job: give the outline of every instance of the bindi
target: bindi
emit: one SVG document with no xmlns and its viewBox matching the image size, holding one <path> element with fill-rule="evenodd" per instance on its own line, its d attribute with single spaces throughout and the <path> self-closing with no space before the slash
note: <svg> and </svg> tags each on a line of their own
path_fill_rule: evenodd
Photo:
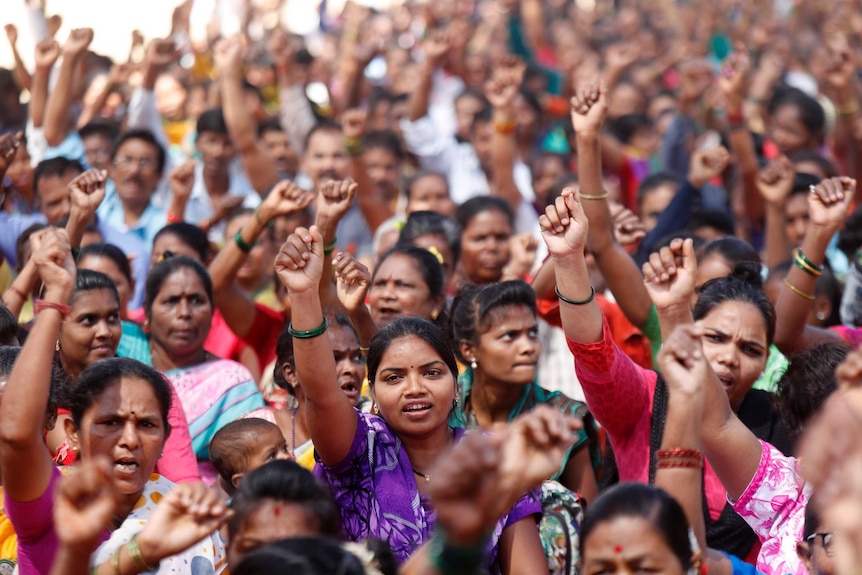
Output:
<svg viewBox="0 0 862 575">
<path fill-rule="evenodd" d="M 618 554 L 622 553 L 623 549 L 623 547 L 619 545 L 617 545 L 614 547 L 614 551 L 617 555 Z"/>
</svg>

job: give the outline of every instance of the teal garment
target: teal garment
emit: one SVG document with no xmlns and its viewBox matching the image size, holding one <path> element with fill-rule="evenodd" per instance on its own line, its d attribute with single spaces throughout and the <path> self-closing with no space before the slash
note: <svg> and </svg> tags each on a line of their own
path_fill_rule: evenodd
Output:
<svg viewBox="0 0 862 575">
<path fill-rule="evenodd" d="M 777 392 L 777 383 L 786 371 L 789 364 L 788 360 L 773 343 L 769 348 L 766 367 L 758 380 L 754 383 L 753 388 L 771 393 Z"/>
<path fill-rule="evenodd" d="M 652 361 L 654 367 L 658 365 L 657 358 L 662 346 L 662 338 L 660 325 L 655 305 L 652 305 L 649 315 L 644 325 L 640 327 L 641 333 L 649 340 Z"/>
<path fill-rule="evenodd" d="M 585 428 L 592 422 L 585 403 L 572 399 L 558 391 L 548 391 L 534 383 L 524 386 L 524 391 L 518 401 L 510 412 L 508 418 L 510 422 L 523 413 L 528 412 L 540 404 L 547 404 L 559 410 L 565 415 L 578 416 L 585 420 Z M 460 400 L 450 413 L 448 426 L 468 429 L 477 428 L 478 424 L 471 409 L 467 410 L 473 381 L 473 371 L 468 366 L 458 379 L 457 386 Z M 566 454 L 563 460 L 563 465 L 551 479 L 556 480 L 561 476 L 572 453 L 589 444 L 590 437 L 585 429 L 577 432 L 578 436 L 574 444 Z M 594 469 L 596 464 L 595 455 L 591 449 Z"/>
<path fill-rule="evenodd" d="M 133 359 L 145 364 L 151 367 L 151 355 L 148 336 L 144 330 L 138 325 L 132 322 L 121 321 L 122 333 L 116 354 L 117 357 L 121 357 Z"/>
</svg>

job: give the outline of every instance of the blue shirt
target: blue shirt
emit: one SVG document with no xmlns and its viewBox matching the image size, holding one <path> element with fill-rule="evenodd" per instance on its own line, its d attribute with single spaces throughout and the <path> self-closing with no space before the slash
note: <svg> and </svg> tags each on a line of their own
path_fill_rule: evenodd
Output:
<svg viewBox="0 0 862 575">
<path fill-rule="evenodd" d="M 127 226 L 125 222 L 125 211 L 113 181 L 109 180 L 106 186 L 106 196 L 97 209 L 99 220 L 104 222 L 123 232 L 133 234 L 141 239 L 146 246 L 151 246 L 157 232 L 167 224 L 167 212 L 150 202 L 134 226 Z"/>
</svg>

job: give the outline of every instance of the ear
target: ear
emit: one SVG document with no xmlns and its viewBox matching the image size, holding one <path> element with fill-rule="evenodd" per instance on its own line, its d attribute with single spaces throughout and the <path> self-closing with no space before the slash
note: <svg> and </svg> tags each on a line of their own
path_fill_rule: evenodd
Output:
<svg viewBox="0 0 862 575">
<path fill-rule="evenodd" d="M 798 557 L 802 561 L 806 568 L 808 573 L 812 573 L 816 572 L 812 569 L 811 558 L 811 550 L 809 545 L 807 541 L 798 541 L 796 544 L 796 552 Z"/>
<path fill-rule="evenodd" d="M 460 351 L 461 355 L 467 363 L 470 363 L 475 356 L 475 351 L 474 346 L 472 343 L 465 340 L 460 340 L 458 343 L 458 347 Z"/>
<path fill-rule="evenodd" d="M 234 489 L 238 489 L 241 481 L 243 478 L 245 474 L 244 472 L 240 472 L 233 474 L 231 478 L 231 483 Z"/>
<path fill-rule="evenodd" d="M 67 417 L 64 421 L 64 430 L 66 434 L 68 442 L 70 447 L 75 448 L 80 452 L 80 447 L 79 434 L 72 419 Z"/>
<path fill-rule="evenodd" d="M 827 320 L 832 314 L 832 305 L 828 298 L 822 296 L 816 298 L 814 304 L 813 303 L 815 313 L 818 318 L 822 317 Z"/>
<path fill-rule="evenodd" d="M 282 374 L 286 381 L 295 389 L 299 386 L 299 379 L 294 367 L 286 363 L 284 363 L 282 367 Z"/>
</svg>

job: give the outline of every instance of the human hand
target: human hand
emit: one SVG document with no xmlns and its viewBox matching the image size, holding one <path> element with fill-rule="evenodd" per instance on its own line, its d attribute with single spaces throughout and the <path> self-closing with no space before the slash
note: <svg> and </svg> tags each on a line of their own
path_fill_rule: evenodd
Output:
<svg viewBox="0 0 862 575">
<path fill-rule="evenodd" d="M 146 48 L 144 62 L 145 66 L 154 70 L 158 70 L 170 65 L 177 61 L 180 57 L 180 53 L 175 43 L 172 39 L 161 39 L 157 38 L 150 41 Z"/>
<path fill-rule="evenodd" d="M 345 111 L 342 115 L 342 131 L 346 139 L 360 141 L 365 134 L 367 125 L 367 113 L 362 110 L 354 108 Z"/>
<path fill-rule="evenodd" d="M 31 245 L 33 249 L 32 257 L 45 288 L 44 299 L 56 303 L 67 304 L 72 295 L 76 279 L 76 267 L 71 251 L 71 246 L 68 235 L 65 230 L 51 227 L 44 230 L 39 234 L 31 237 Z"/>
<path fill-rule="evenodd" d="M 514 235 L 510 238 L 510 258 L 507 268 L 507 275 L 520 277 L 530 272 L 535 262 L 538 246 L 538 240 L 531 231 L 525 233 Z"/>
<path fill-rule="evenodd" d="M 314 201 L 315 195 L 311 192 L 305 190 L 290 180 L 283 180 L 274 186 L 258 208 L 258 213 L 261 221 L 266 224 L 281 216 L 286 216 L 295 213 L 304 209 Z"/>
<path fill-rule="evenodd" d="M 107 172 L 104 170 L 99 170 L 91 168 L 73 179 L 68 185 L 70 193 L 71 206 L 73 210 L 77 210 L 88 216 L 92 215 L 104 199 L 105 195 L 105 186 L 107 178 Z"/>
<path fill-rule="evenodd" d="M 691 59 L 683 63 L 680 67 L 680 102 L 691 103 L 698 102 L 712 83 L 713 77 L 712 67 L 706 59 L 698 58 L 700 59 Z"/>
<path fill-rule="evenodd" d="M 576 134 L 585 134 L 596 135 L 600 132 L 607 113 L 608 104 L 607 87 L 603 84 L 595 83 L 577 91 L 575 96 L 571 100 L 571 122 Z"/>
<path fill-rule="evenodd" d="M 628 41 L 624 41 L 610 45 L 605 53 L 605 63 L 608 68 L 615 71 L 624 71 L 632 65 L 638 60 L 638 47 L 634 44 Z"/>
<path fill-rule="evenodd" d="M 430 32 L 428 37 L 423 43 L 423 49 L 426 60 L 426 66 L 431 69 L 435 69 L 442 66 L 451 47 L 451 42 L 448 30 L 442 29 L 436 29 Z"/>
<path fill-rule="evenodd" d="M 145 38 L 142 32 L 138 29 L 134 29 L 131 33 L 131 43 L 132 47 L 143 46 L 144 42 L 145 42 Z"/>
<path fill-rule="evenodd" d="M 48 73 L 53 67 L 56 61 L 60 57 L 61 49 L 59 43 L 52 39 L 45 39 L 38 43 L 35 48 L 35 62 L 37 71 Z"/>
<path fill-rule="evenodd" d="M 315 225 L 308 229 L 299 226 L 294 233 L 290 235 L 282 246 L 275 260 L 274 267 L 277 275 L 282 284 L 290 294 L 295 294 L 318 290 L 324 265 L 323 238 Z"/>
<path fill-rule="evenodd" d="M 646 288 L 654 304 L 659 311 L 677 306 L 690 306 L 691 298 L 694 292 L 697 267 L 697 262 L 692 239 L 682 240 L 678 238 L 673 240 L 669 246 L 651 254 L 649 259 L 642 267 Z"/>
<path fill-rule="evenodd" d="M 511 111 L 516 97 L 522 83 L 526 65 L 519 59 L 514 57 L 506 57 L 498 60 L 495 64 L 492 73 L 492 79 L 487 82 L 484 90 L 486 98 L 495 110 L 502 110 Z"/>
<path fill-rule="evenodd" d="M 13 48 L 16 46 L 18 39 L 18 32 L 17 28 L 14 24 L 10 23 L 4 26 L 7 38 L 10 44 Z"/>
<path fill-rule="evenodd" d="M 358 189 L 358 184 L 350 179 L 338 181 L 332 180 L 325 183 L 319 188 L 316 204 L 317 211 L 316 222 L 321 229 L 334 228 L 349 210 Z"/>
<path fill-rule="evenodd" d="M 94 37 L 94 31 L 90 28 L 78 28 L 71 31 L 67 40 L 63 47 L 63 54 L 72 57 L 77 57 L 84 53 L 88 48 Z"/>
<path fill-rule="evenodd" d="M 719 147 L 711 150 L 694 151 L 691 158 L 688 176 L 688 180 L 695 188 L 700 189 L 711 180 L 720 175 L 724 170 L 729 162 L 730 156 L 727 150 L 723 147 Z"/>
<path fill-rule="evenodd" d="M 180 201 L 186 203 L 191 194 L 195 179 L 195 174 L 196 162 L 193 160 L 188 160 L 172 170 L 169 175 L 169 183 L 172 194 L 175 199 Z"/>
<path fill-rule="evenodd" d="M 344 252 L 339 252 L 332 261 L 334 268 L 334 276 L 336 280 L 337 297 L 348 313 L 352 314 L 364 307 L 367 294 L 371 284 L 371 274 L 367 267 L 358 261 L 351 254 Z"/>
<path fill-rule="evenodd" d="M 213 55 L 215 66 L 221 75 L 235 75 L 241 72 L 245 51 L 243 47 L 241 38 L 238 34 L 230 37 L 220 39 L 215 45 L 213 49 Z"/>
<path fill-rule="evenodd" d="M 0 137 L 0 181 L 2 179 L 17 154 L 17 150 L 23 140 L 23 132 L 19 132 L 13 133 L 6 133 Z"/>
<path fill-rule="evenodd" d="M 795 169 L 793 165 L 786 156 L 782 155 L 775 159 L 765 168 L 758 173 L 757 186 L 758 191 L 767 203 L 776 207 L 783 207 L 786 199 L 792 190 L 795 173 Z"/>
<path fill-rule="evenodd" d="M 100 455 L 92 459 L 85 460 L 73 468 L 70 474 L 61 479 L 54 495 L 54 521 L 57 536 L 61 543 L 68 546 L 87 547 L 94 547 L 99 538 L 110 525 L 118 507 L 120 495 L 114 483 L 110 462 L 106 456 Z"/>
<path fill-rule="evenodd" d="M 646 237 L 647 233 L 644 225 L 636 214 L 621 204 L 617 203 L 609 203 L 610 214 L 613 221 L 614 231 L 615 238 L 620 245 L 627 246 L 635 244 Z"/>
<path fill-rule="evenodd" d="M 856 180 L 842 175 L 842 177 L 828 178 L 816 185 L 809 195 L 808 205 L 809 209 L 810 225 L 827 229 L 833 233 L 839 230 L 843 225 L 848 213 L 849 206 L 855 196 L 856 186 Z"/>
<path fill-rule="evenodd" d="M 560 258 L 578 253 L 582 255 L 586 244 L 588 232 L 588 221 L 584 212 L 577 190 L 573 188 L 565 188 L 562 193 L 553 204 L 545 208 L 545 212 L 539 219 L 542 236 L 552 256 L 556 258 Z"/>
<path fill-rule="evenodd" d="M 735 111 L 741 109 L 745 96 L 746 78 L 751 65 L 750 60 L 745 50 L 744 45 L 738 44 L 736 48 L 736 52 L 730 55 L 726 60 L 719 79 L 719 85 L 727 101 L 728 109 Z"/>
<path fill-rule="evenodd" d="M 229 216 L 232 212 L 241 207 L 245 199 L 244 196 L 230 195 L 226 195 L 217 198 L 213 201 L 214 207 L 214 214 L 210 220 L 211 224 L 222 221 Z"/>
<path fill-rule="evenodd" d="M 180 552 L 200 541 L 218 529 L 232 516 L 233 512 L 214 489 L 209 489 L 202 483 L 184 483 L 175 487 L 161 500 L 137 538 L 141 555 L 145 562 L 151 565 Z"/>
<path fill-rule="evenodd" d="M 108 86 L 115 87 L 123 87 L 128 81 L 130 76 L 134 69 L 134 65 L 130 63 L 120 63 L 112 65 L 108 75 L 107 82 Z"/>
<path fill-rule="evenodd" d="M 663 344 L 660 352 L 657 357 L 658 366 L 668 385 L 672 400 L 685 398 L 690 408 L 698 414 L 702 413 L 705 387 L 708 379 L 713 376 L 710 366 L 704 355 L 702 347 L 703 328 L 699 325 L 686 324 L 677 326 Z"/>
</svg>

